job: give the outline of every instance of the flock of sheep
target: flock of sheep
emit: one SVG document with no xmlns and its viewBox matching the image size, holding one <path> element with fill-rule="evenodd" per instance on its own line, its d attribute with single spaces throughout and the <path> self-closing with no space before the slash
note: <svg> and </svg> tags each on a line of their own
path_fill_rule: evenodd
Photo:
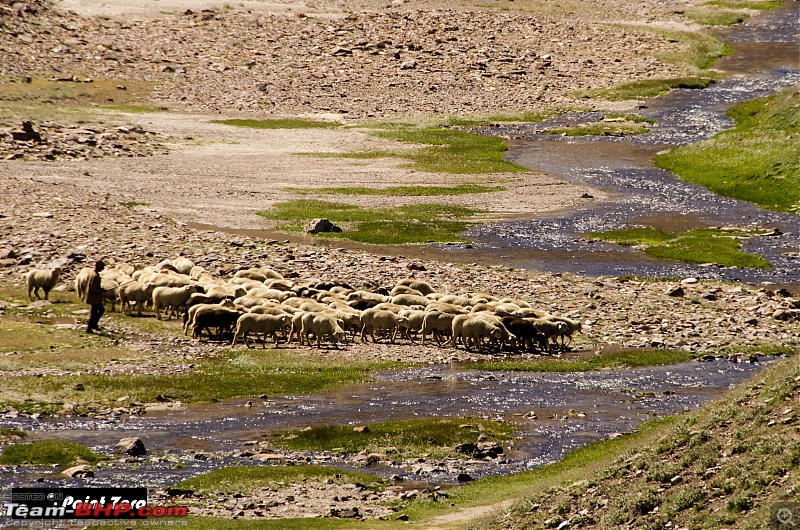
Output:
<svg viewBox="0 0 800 530">
<path fill-rule="evenodd" d="M 420 340 L 424 345 L 429 338 L 438 344 L 477 350 L 521 350 L 547 352 L 559 346 L 563 348 L 581 327 L 580 322 L 534 309 L 524 300 L 496 297 L 486 293 L 460 295 L 437 293 L 429 283 L 411 278 L 402 280 L 390 289 L 356 290 L 343 283 L 295 283 L 267 267 L 240 270 L 230 279 L 223 279 L 183 256 L 139 269 L 127 264 L 116 264 L 100 272 L 105 296 L 113 307 L 119 301 L 123 315 L 135 311 L 140 315 L 147 305 L 159 319 L 183 315 L 185 333 L 197 338 L 205 335 L 216 340 L 244 341 L 249 348 L 248 335 L 260 335 L 264 348 L 269 338 L 277 345 L 282 341 L 321 345 L 323 341 L 334 344 L 355 340 L 357 334 L 362 341 Z M 62 270 L 37 270 L 26 273 L 29 298 L 38 297 L 39 287 L 47 295 L 59 279 Z M 84 269 L 77 275 L 76 286 L 88 270 Z"/>
</svg>

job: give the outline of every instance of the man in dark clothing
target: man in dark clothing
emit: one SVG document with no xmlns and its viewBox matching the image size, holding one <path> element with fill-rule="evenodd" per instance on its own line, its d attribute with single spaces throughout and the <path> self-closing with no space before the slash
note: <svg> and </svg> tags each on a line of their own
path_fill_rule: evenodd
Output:
<svg viewBox="0 0 800 530">
<path fill-rule="evenodd" d="M 98 260 L 95 264 L 93 272 L 92 270 L 86 279 L 86 288 L 84 297 L 84 301 L 92 306 L 86 332 L 93 333 L 99 330 L 98 321 L 104 313 L 103 298 L 104 291 L 101 286 L 101 278 L 99 274 L 105 267 L 104 261 Z"/>
</svg>

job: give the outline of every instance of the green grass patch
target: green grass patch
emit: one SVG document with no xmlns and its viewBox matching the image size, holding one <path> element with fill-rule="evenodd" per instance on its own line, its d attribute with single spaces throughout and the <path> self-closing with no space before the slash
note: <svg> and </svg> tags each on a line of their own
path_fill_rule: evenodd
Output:
<svg viewBox="0 0 800 530">
<path fill-rule="evenodd" d="M 75 413 L 88 413 L 125 404 L 154 402 L 164 398 L 186 402 L 209 402 L 267 394 L 272 395 L 301 394 L 325 390 L 348 383 L 368 380 L 371 371 L 401 367 L 400 363 L 343 363 L 337 359 L 323 360 L 303 358 L 285 352 L 266 350 L 228 352 L 215 359 L 204 360 L 187 373 L 156 375 L 93 375 L 89 374 L 39 377 L 30 376 L 6 377 L 0 387 L 0 406 L 12 406 L 21 412 L 51 414 L 59 412 L 67 402 L 73 404 Z M 75 390 L 80 383 L 82 390 Z"/>
<path fill-rule="evenodd" d="M 572 137 L 581 136 L 626 136 L 642 134 L 646 134 L 651 131 L 647 128 L 642 126 L 623 123 L 598 123 L 594 124 L 586 124 L 570 128 L 558 128 L 545 131 L 548 134 L 561 135 Z"/>
<path fill-rule="evenodd" d="M 577 359 L 562 359 L 548 358 L 529 360 L 512 360 L 486 361 L 468 365 L 471 369 L 487 371 L 553 372 L 581 372 L 614 369 L 626 369 L 650 366 L 661 366 L 690 361 L 693 357 L 690 352 L 679 350 L 632 350 L 616 352 L 605 352 L 589 357 Z"/>
<path fill-rule="evenodd" d="M 0 428 L 0 441 L 4 438 L 23 438 L 27 436 L 26 432 L 18 429 L 10 428 Z"/>
<path fill-rule="evenodd" d="M 264 218 L 283 222 L 277 227 L 279 230 L 300 231 L 309 219 L 326 218 L 343 229 L 343 233 L 320 234 L 320 236 L 346 239 L 371 244 L 404 244 L 463 241 L 458 235 L 469 227 L 470 223 L 462 219 L 478 214 L 478 210 L 452 205 L 431 204 L 409 205 L 391 209 L 377 208 L 368 209 L 342 203 L 314 200 L 296 200 L 278 203 L 269 210 L 257 213 Z"/>
<path fill-rule="evenodd" d="M 744 232 L 707 229 L 701 229 L 678 233 L 672 233 L 653 228 L 631 228 L 604 232 L 586 234 L 586 237 L 608 241 L 625 246 L 640 246 L 645 254 L 660 259 L 690 263 L 714 263 L 722 266 L 759 269 L 768 269 L 772 267 L 762 256 L 742 252 L 740 248 L 740 240 L 749 237 L 749 233 Z"/>
<path fill-rule="evenodd" d="M 51 465 L 68 466 L 76 463 L 83 462 L 94 464 L 106 458 L 95 453 L 89 449 L 76 443 L 61 441 L 45 441 L 41 442 L 16 444 L 5 447 L 0 455 L 0 465 Z"/>
<path fill-rule="evenodd" d="M 468 457 L 453 450 L 453 446 L 464 443 L 474 443 L 480 434 L 485 434 L 487 441 L 501 442 L 510 439 L 513 433 L 513 427 L 509 423 L 487 420 L 477 420 L 466 418 L 428 419 L 394 421 L 367 424 L 358 428 L 351 426 L 322 426 L 277 433 L 270 439 L 270 444 L 276 447 L 291 450 L 337 451 L 343 453 L 357 453 L 363 451 L 395 455 L 400 458 L 430 457 L 435 458 L 458 457 Z"/>
<path fill-rule="evenodd" d="M 380 487 L 383 483 L 382 479 L 373 475 L 326 466 L 302 465 L 295 466 L 240 466 L 228 467 L 201 475 L 178 483 L 174 487 L 181 489 L 189 489 L 205 495 L 216 494 L 254 493 L 264 489 L 269 489 L 277 491 L 291 485 L 307 482 L 331 482 L 339 484 L 358 483 L 370 485 L 374 488 Z"/>
<path fill-rule="evenodd" d="M 288 188 L 284 190 L 302 195 L 317 194 L 384 196 L 441 196 L 486 193 L 505 191 L 504 187 L 467 184 L 453 186 L 397 186 L 382 188 L 352 187 L 293 188 Z"/>
<path fill-rule="evenodd" d="M 704 3 L 703 5 L 711 5 L 731 9 L 742 9 L 765 10 L 773 9 L 781 6 L 784 2 L 771 0 L 764 1 L 744 0 L 712 0 Z"/>
<path fill-rule="evenodd" d="M 690 89 L 702 89 L 707 87 L 715 81 L 712 77 L 689 76 L 680 78 L 660 79 L 654 79 L 626 82 L 609 89 L 592 89 L 578 93 L 578 96 L 586 98 L 600 98 L 615 101 L 656 97 L 677 88 Z"/>
<path fill-rule="evenodd" d="M 703 142 L 676 148 L 653 159 L 656 166 L 671 171 L 684 180 L 701 185 L 718 194 L 754 203 L 764 208 L 800 214 L 800 86 L 795 86 L 774 95 L 742 103 L 731 108 L 727 114 L 736 121 L 735 127 Z"/>
<path fill-rule="evenodd" d="M 211 123 L 221 124 L 239 127 L 243 127 L 259 129 L 296 129 L 319 128 L 338 128 L 342 125 L 337 122 L 308 120 L 302 119 L 269 119 L 265 120 L 247 119 L 227 119 L 225 120 L 211 120 Z"/>
<path fill-rule="evenodd" d="M 744 21 L 748 15 L 737 12 L 726 10 L 702 9 L 687 9 L 681 13 L 689 19 L 698 24 L 712 26 L 728 26 L 738 24 Z"/>
<path fill-rule="evenodd" d="M 138 206 L 149 206 L 149 203 L 136 201 L 126 201 L 124 202 L 120 202 L 120 205 L 131 208 L 134 208 Z"/>
<path fill-rule="evenodd" d="M 363 159 L 384 157 L 409 159 L 409 163 L 402 166 L 421 171 L 457 174 L 482 174 L 512 172 L 527 172 L 527 169 L 507 161 L 502 157 L 507 148 L 506 141 L 500 138 L 483 136 L 478 134 L 439 126 L 429 127 L 420 127 L 398 124 L 384 125 L 380 129 L 368 131 L 370 135 L 406 143 L 421 145 L 426 147 L 390 150 L 345 153 L 334 155 L 338 157 Z"/>
<path fill-rule="evenodd" d="M 540 492 L 588 478 L 593 478 L 622 454 L 640 445 L 649 443 L 675 422 L 674 416 L 641 423 L 636 432 L 586 446 L 566 454 L 561 461 L 529 471 L 502 476 L 493 476 L 482 478 L 464 486 L 448 490 L 449 502 L 462 510 L 477 506 L 488 506 Z M 410 521 L 416 522 L 428 520 L 454 509 L 447 504 L 426 499 L 414 502 L 401 512 L 409 516 Z M 494 520 L 493 525 L 479 528 L 500 528 Z M 478 528 L 473 521 L 470 528 Z"/>
</svg>

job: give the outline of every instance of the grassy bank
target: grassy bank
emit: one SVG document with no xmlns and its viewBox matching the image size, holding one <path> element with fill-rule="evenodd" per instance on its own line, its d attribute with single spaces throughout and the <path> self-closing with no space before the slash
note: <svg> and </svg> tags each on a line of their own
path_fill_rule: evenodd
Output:
<svg viewBox="0 0 800 530">
<path fill-rule="evenodd" d="M 79 463 L 95 464 L 105 458 L 76 443 L 63 441 L 44 441 L 32 443 L 21 443 L 5 447 L 0 454 L 0 465 L 50 465 L 67 466 Z"/>
<path fill-rule="evenodd" d="M 797 502 L 800 485 L 797 470 L 800 459 L 800 440 L 798 436 L 797 393 L 800 386 L 800 361 L 793 357 L 767 369 L 752 381 L 740 385 L 723 399 L 692 413 L 680 416 L 652 430 L 649 436 L 638 443 L 618 447 L 613 458 L 600 467 L 582 474 L 578 483 L 548 484 L 552 489 L 541 488 L 501 516 L 495 516 L 471 525 L 473 529 L 505 528 L 512 529 L 556 527 L 564 521 L 581 528 L 738 528 L 768 528 L 771 508 L 783 502 Z"/>
<path fill-rule="evenodd" d="M 222 124 L 231 126 L 271 130 L 278 129 L 336 128 L 341 127 L 341 123 L 330 121 L 321 121 L 302 119 L 288 119 L 237 119 L 211 120 L 211 123 Z"/>
<path fill-rule="evenodd" d="M 733 107 L 726 113 L 737 122 L 733 128 L 703 142 L 676 148 L 655 158 L 654 165 L 674 173 L 684 180 L 701 185 L 718 194 L 754 203 L 764 208 L 780 211 L 800 213 L 800 94 L 800 86 L 795 86 L 774 95 L 746 102 Z"/>
<path fill-rule="evenodd" d="M 467 458 L 465 454 L 459 453 L 453 449 L 457 444 L 474 443 L 482 433 L 487 441 L 500 443 L 510 439 L 513 432 L 512 424 L 490 420 L 477 420 L 466 418 L 434 418 L 370 423 L 356 427 L 350 426 L 321 426 L 276 433 L 269 441 L 271 445 L 285 450 L 328 451 L 343 453 L 356 453 L 364 451 L 386 454 L 391 454 L 393 458 Z"/>
<path fill-rule="evenodd" d="M 262 217 L 279 222 L 277 229 L 295 232 L 301 231 L 308 220 L 316 218 L 326 218 L 344 230 L 340 233 L 317 234 L 318 236 L 347 239 L 358 242 L 374 244 L 404 244 L 465 241 L 458 235 L 468 228 L 470 223 L 463 219 L 476 215 L 478 211 L 470 208 L 439 204 L 426 204 L 410 205 L 393 208 L 364 208 L 349 204 L 316 200 L 296 200 L 278 203 L 269 210 L 258 212 Z"/>
<path fill-rule="evenodd" d="M 122 373 L 117 375 L 95 374 L 76 374 L 5 377 L 0 388 L 0 408 L 13 407 L 21 412 L 51 414 L 68 411 L 75 414 L 100 412 L 123 406 L 133 406 L 160 401 L 209 402 L 263 395 L 301 394 L 325 390 L 348 383 L 368 380 L 371 371 L 399 367 L 398 363 L 342 363 L 335 359 L 317 359 L 278 351 L 254 349 L 224 353 L 214 358 L 194 363 L 192 368 L 179 373 L 134 375 Z"/>
<path fill-rule="evenodd" d="M 618 352 L 607 352 L 580 359 L 546 358 L 527 360 L 501 360 L 489 362 L 481 362 L 469 365 L 471 369 L 493 371 L 551 372 L 566 373 L 613 369 L 625 369 L 649 366 L 657 366 L 689 361 L 693 358 L 691 352 L 676 350 L 631 350 Z"/>
<path fill-rule="evenodd" d="M 740 241 L 753 235 L 747 232 L 710 229 L 701 229 L 678 233 L 672 233 L 654 228 L 646 227 L 642 228 L 631 228 L 595 233 L 586 234 L 586 237 L 608 241 L 624 246 L 635 246 L 641 248 L 642 252 L 652 257 L 665 260 L 699 264 L 712 263 L 728 267 L 763 269 L 771 268 L 770 264 L 761 256 L 742 252 Z"/>
</svg>

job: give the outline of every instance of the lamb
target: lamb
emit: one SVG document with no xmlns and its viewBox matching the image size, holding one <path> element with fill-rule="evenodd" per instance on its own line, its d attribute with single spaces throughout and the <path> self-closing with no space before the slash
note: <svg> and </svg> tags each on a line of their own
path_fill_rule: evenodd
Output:
<svg viewBox="0 0 800 530">
<path fill-rule="evenodd" d="M 47 300 L 49 293 L 55 286 L 60 278 L 62 270 L 59 266 L 52 269 L 34 269 L 25 274 L 29 299 L 33 300 L 32 292 L 37 299 L 41 299 L 38 292 L 40 287 L 44 293 L 44 299 Z"/>
<path fill-rule="evenodd" d="M 136 280 L 132 281 L 119 286 L 118 291 L 122 313 L 126 315 L 126 309 L 130 309 L 129 305 L 132 301 L 139 315 L 141 315 L 144 304 L 149 303 L 155 286 L 150 284 L 140 282 Z"/>
<path fill-rule="evenodd" d="M 301 318 L 301 334 L 310 345 L 309 335 L 313 333 L 316 337 L 317 347 L 321 347 L 321 342 L 324 337 L 330 337 L 331 342 L 336 346 L 338 341 L 344 341 L 346 336 L 338 321 L 332 316 L 327 314 L 313 313 L 305 313 Z"/>
<path fill-rule="evenodd" d="M 185 306 L 192 294 L 198 292 L 196 285 L 188 285 L 181 287 L 156 287 L 152 293 L 152 300 L 154 309 L 158 320 L 161 320 L 160 308 L 169 308 L 169 312 L 165 315 L 168 321 L 174 312 Z"/>
<path fill-rule="evenodd" d="M 278 315 L 267 314 L 245 313 L 238 317 L 232 345 L 235 345 L 239 338 L 243 338 L 246 346 L 249 347 L 247 336 L 250 332 L 262 334 L 263 338 L 262 348 L 265 348 L 268 335 L 273 337 L 276 347 L 279 341 L 279 333 L 291 326 L 291 318 L 288 314 Z"/>
<path fill-rule="evenodd" d="M 418 280 L 411 278 L 407 278 L 401 280 L 397 282 L 397 286 L 404 286 L 409 287 L 419 292 L 424 296 L 435 292 L 432 286 L 428 283 L 424 281 Z"/>
<path fill-rule="evenodd" d="M 443 335 L 449 336 L 446 342 L 451 341 L 452 335 L 452 322 L 457 314 L 435 311 L 427 311 L 424 316 L 422 328 L 422 343 L 424 346 L 427 334 L 432 333 L 433 337 L 437 344 L 441 344 L 441 339 Z"/>
<path fill-rule="evenodd" d="M 366 335 L 369 334 L 374 342 L 377 342 L 375 332 L 389 331 L 390 335 L 390 342 L 394 343 L 395 338 L 399 328 L 408 324 L 408 319 L 400 316 L 388 310 L 373 308 L 362 312 L 361 319 L 363 325 L 361 335 L 362 342 L 366 342 Z"/>
</svg>

